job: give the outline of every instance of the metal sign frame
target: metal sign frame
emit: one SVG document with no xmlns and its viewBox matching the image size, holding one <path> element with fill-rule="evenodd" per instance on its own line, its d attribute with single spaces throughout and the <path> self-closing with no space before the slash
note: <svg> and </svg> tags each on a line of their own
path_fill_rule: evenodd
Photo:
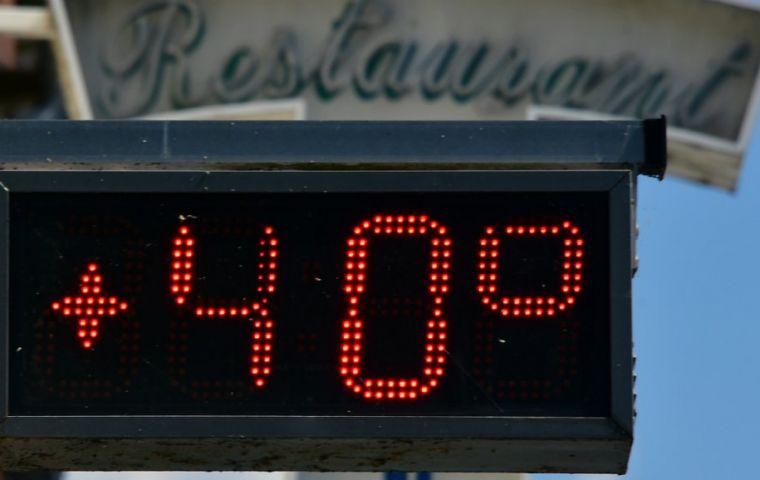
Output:
<svg viewBox="0 0 760 480">
<path fill-rule="evenodd" d="M 611 283 L 610 340 L 611 415 L 605 418 L 445 417 L 104 416 L 10 416 L 8 409 L 8 362 L 0 361 L 0 470 L 259 470 L 573 472 L 625 473 L 633 436 L 633 389 L 631 323 L 631 279 L 634 268 L 635 181 L 639 173 L 662 177 L 666 164 L 665 120 L 621 122 L 21 122 L 0 122 L 0 222 L 7 227 L 0 230 L 0 359 L 10 356 L 8 332 L 8 203 L 16 192 L 173 192 L 400 191 L 608 191 L 610 206 Z"/>
<path fill-rule="evenodd" d="M 609 121 L 423 122 L 305 121 L 301 122 L 241 121 L 0 121 L 0 169 L 25 170 L 101 170 L 106 169 L 139 170 L 151 169 L 166 170 L 386 170 L 516 170 L 622 169 L 663 178 L 666 166 L 666 120 L 662 118 L 642 121 Z"/>
<path fill-rule="evenodd" d="M 410 172 L 0 172 L 0 182 L 5 188 L 0 199 L 1 221 L 8 226 L 8 207 L 15 193 L 38 192 L 204 193 L 209 192 L 345 192 L 568 191 L 600 191 L 609 193 L 610 229 L 610 290 L 611 414 L 609 418 L 440 417 L 308 416 L 12 416 L 8 410 L 8 361 L 0 371 L 0 466 L 6 470 L 34 468 L 105 470 L 139 469 L 270 470 L 355 470 L 536 471 L 624 471 L 632 438 L 631 294 L 631 214 L 632 174 L 628 171 L 612 171 Z M 0 359 L 10 357 L 8 330 L 8 284 L 9 228 L 0 239 L 0 271 L 7 272 L 0 280 Z"/>
</svg>

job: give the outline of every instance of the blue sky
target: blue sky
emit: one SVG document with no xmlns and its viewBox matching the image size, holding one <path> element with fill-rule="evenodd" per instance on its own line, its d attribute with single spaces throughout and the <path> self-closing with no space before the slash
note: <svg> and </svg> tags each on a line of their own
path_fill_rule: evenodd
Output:
<svg viewBox="0 0 760 480">
<path fill-rule="evenodd" d="M 675 180 L 661 182 L 645 180 L 640 184 L 638 217 L 642 232 L 638 243 L 641 267 L 634 284 L 634 327 L 638 380 L 638 408 L 637 435 L 629 475 L 631 479 L 673 478 L 758 478 L 757 467 L 760 394 L 760 196 L 760 128 L 757 128 L 746 159 L 738 191 L 735 195 Z"/>
<path fill-rule="evenodd" d="M 638 418 L 635 427 L 635 444 L 626 479 L 759 479 L 756 460 L 760 452 L 760 290 L 760 130 L 759 126 L 755 131 L 745 162 L 738 191 L 733 194 L 675 179 L 660 182 L 647 178 L 640 181 L 638 217 L 640 269 L 634 281 L 634 334 L 638 381 L 636 386 Z"/>
</svg>

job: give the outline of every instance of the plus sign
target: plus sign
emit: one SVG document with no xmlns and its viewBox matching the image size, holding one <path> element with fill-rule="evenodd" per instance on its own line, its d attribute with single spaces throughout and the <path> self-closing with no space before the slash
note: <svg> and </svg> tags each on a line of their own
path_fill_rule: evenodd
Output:
<svg viewBox="0 0 760 480">
<path fill-rule="evenodd" d="M 94 341 L 99 335 L 99 326 L 103 318 L 116 316 L 120 311 L 125 311 L 128 307 L 127 303 L 113 296 L 109 297 L 103 293 L 103 276 L 99 273 L 97 264 L 92 263 L 87 266 L 86 272 L 81 276 L 80 291 L 78 296 L 66 296 L 62 300 L 53 302 L 52 307 L 53 311 L 60 312 L 65 317 L 74 317 L 78 320 L 77 336 L 83 348 L 88 349 L 92 348 Z"/>
</svg>

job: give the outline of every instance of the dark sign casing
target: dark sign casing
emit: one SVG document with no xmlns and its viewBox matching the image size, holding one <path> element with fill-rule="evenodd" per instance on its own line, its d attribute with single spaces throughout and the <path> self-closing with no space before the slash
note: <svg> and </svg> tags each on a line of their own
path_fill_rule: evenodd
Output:
<svg viewBox="0 0 760 480">
<path fill-rule="evenodd" d="M 231 434 L 264 444 L 318 439 L 319 449 L 357 439 L 420 443 L 416 454 L 382 468 L 431 469 L 426 459 L 438 445 L 481 452 L 476 465 L 463 456 L 434 460 L 439 469 L 504 470 L 512 463 L 481 449 L 505 447 L 502 437 L 543 436 L 530 425 L 564 425 L 566 435 L 628 442 L 614 416 L 631 401 L 617 396 L 612 358 L 623 355 L 610 340 L 628 317 L 625 292 L 630 286 L 630 250 L 625 236 L 630 230 L 630 176 L 625 172 L 575 173 L 486 172 L 366 173 L 128 173 L 7 173 L 0 175 L 8 191 L 3 202 L 9 225 L 8 400 L 3 442 L 12 446 L 16 436 L 51 437 L 44 445 L 69 442 L 62 452 L 91 438 L 110 438 L 136 449 L 154 438 L 200 437 L 221 446 Z M 333 469 L 373 467 L 368 461 L 324 459 L 319 463 Z M 245 464 L 279 469 L 284 463 L 263 464 L 265 448 L 246 457 Z M 208 468 L 220 468 L 229 456 L 208 458 Z M 289 468 L 309 469 L 309 464 L 289 458 Z"/>
<path fill-rule="evenodd" d="M 633 390 L 631 325 L 632 234 L 635 173 L 663 173 L 663 122 L 639 123 L 378 123 L 149 123 L 1 124 L 0 136 L 8 166 L 24 163 L 24 171 L 0 171 L 1 236 L 0 321 L 0 463 L 5 470 L 233 470 L 625 472 L 633 436 Z M 215 166 L 197 172 L 199 158 Z"/>
</svg>

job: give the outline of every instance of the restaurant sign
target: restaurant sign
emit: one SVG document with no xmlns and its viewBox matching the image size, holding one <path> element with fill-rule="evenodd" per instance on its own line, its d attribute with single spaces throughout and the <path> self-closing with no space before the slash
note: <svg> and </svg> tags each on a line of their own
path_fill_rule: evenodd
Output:
<svg viewBox="0 0 760 480">
<path fill-rule="evenodd" d="M 67 0 L 66 4 L 93 110 L 97 118 L 125 118 L 210 105 L 293 98 L 305 99 L 308 119 L 435 120 L 495 120 L 524 119 L 532 108 L 545 106 L 571 116 L 579 111 L 613 117 L 653 117 L 665 114 L 674 128 L 671 164 L 678 174 L 733 189 L 754 114 L 754 98 L 760 54 L 760 12 L 705 0 L 621 0 L 616 2 L 531 0 L 325 0 L 318 2 L 299 0 L 153 0 L 130 2 L 111 0 Z"/>
</svg>

